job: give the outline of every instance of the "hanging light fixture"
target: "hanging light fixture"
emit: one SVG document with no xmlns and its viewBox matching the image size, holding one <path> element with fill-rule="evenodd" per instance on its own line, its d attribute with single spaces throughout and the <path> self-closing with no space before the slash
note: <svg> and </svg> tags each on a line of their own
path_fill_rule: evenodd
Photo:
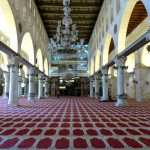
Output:
<svg viewBox="0 0 150 150">
<path fill-rule="evenodd" d="M 52 37 L 54 38 L 50 38 L 50 50 L 52 51 L 52 55 L 55 56 L 62 58 L 69 58 L 76 57 L 78 51 L 82 51 L 84 46 L 84 39 L 80 39 L 80 43 L 81 44 L 77 43 L 78 39 L 78 30 L 76 28 L 76 24 L 72 24 L 72 19 L 70 15 L 71 9 L 69 6 L 70 4 L 70 0 L 63 0 L 64 9 L 63 9 L 65 17 L 61 20 L 63 21 L 58 21 L 57 33 Z M 65 26 L 64 30 L 61 25 L 61 23 Z M 72 25 L 72 29 L 70 32 L 70 25 Z"/>
</svg>

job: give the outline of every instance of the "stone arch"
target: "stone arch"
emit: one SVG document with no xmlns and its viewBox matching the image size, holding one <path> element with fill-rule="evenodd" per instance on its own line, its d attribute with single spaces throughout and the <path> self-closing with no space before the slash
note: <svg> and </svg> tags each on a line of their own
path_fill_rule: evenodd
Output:
<svg viewBox="0 0 150 150">
<path fill-rule="evenodd" d="M 127 71 L 128 72 L 133 72 L 135 67 L 135 57 L 133 53 L 131 54 L 127 57 L 127 59 L 126 64 L 124 65 L 128 66 Z"/>
<path fill-rule="evenodd" d="M 7 68 L 8 62 L 8 58 L 6 54 L 0 51 L 0 68 L 4 71 L 8 71 L 8 66 Z"/>
<path fill-rule="evenodd" d="M 90 75 L 92 76 L 94 73 L 94 63 L 93 59 L 91 59 L 90 70 Z"/>
<path fill-rule="evenodd" d="M 28 61 L 33 65 L 35 64 L 34 61 L 35 63 L 34 51 L 33 42 L 31 36 L 29 32 L 28 32 L 24 34 L 21 45 L 21 49 L 20 53 L 22 57 Z"/>
<path fill-rule="evenodd" d="M 43 58 L 41 50 L 42 49 L 38 49 L 36 56 L 36 66 L 38 67 L 40 71 L 43 71 L 44 67 L 43 69 Z"/>
<path fill-rule="evenodd" d="M 118 40 L 118 52 L 116 53 L 119 53 L 123 51 L 126 47 L 126 39 L 128 27 L 131 16 L 134 9 L 137 3 L 140 2 L 142 3 L 142 1 L 138 0 L 136 0 L 132 1 L 134 0 L 129 0 L 127 3 L 123 13 L 122 16 L 119 29 Z"/>
<path fill-rule="evenodd" d="M 104 66 L 107 62 L 108 64 L 108 58 L 109 54 L 110 46 L 112 39 L 114 42 L 112 35 L 111 34 L 107 34 L 105 41 L 103 52 L 103 64 Z"/>
<path fill-rule="evenodd" d="M 44 63 L 44 70 L 46 75 L 48 76 L 48 63 L 47 58 L 45 58 Z"/>
<path fill-rule="evenodd" d="M 6 36 L 9 38 L 10 44 L 10 48 L 16 52 L 18 52 L 18 44 L 17 31 L 14 17 L 10 6 L 8 0 L 0 0 L 0 32 L 1 32 Z"/>
<path fill-rule="evenodd" d="M 101 65 L 100 60 L 101 62 L 100 54 L 100 50 L 98 49 L 96 54 L 95 61 L 95 72 L 97 72 L 100 68 Z"/>
</svg>

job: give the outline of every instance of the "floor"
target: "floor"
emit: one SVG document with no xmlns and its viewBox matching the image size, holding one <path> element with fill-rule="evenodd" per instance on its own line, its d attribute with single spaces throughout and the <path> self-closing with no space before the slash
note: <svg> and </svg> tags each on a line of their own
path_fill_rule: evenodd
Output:
<svg viewBox="0 0 150 150">
<path fill-rule="evenodd" d="M 52 97 L 51 98 L 40 100 L 36 100 L 36 102 L 27 102 L 26 98 L 20 98 L 20 107 L 7 107 L 7 100 L 0 99 L 0 149 L 6 148 L 10 150 L 25 149 L 70 149 L 68 150 L 77 149 L 108 149 L 108 150 L 117 148 L 120 149 L 150 149 L 150 102 L 139 103 L 132 101 L 128 101 L 129 105 L 127 108 L 117 108 L 114 106 L 114 102 L 109 102 L 103 103 L 93 99 L 88 98 L 74 97 L 62 97 L 59 99 Z"/>
</svg>

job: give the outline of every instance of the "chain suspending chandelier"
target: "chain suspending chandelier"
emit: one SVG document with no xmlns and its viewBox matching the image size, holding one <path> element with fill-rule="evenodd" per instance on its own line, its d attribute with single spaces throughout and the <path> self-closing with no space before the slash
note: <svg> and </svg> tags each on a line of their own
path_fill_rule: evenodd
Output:
<svg viewBox="0 0 150 150">
<path fill-rule="evenodd" d="M 52 37 L 54 38 L 50 38 L 50 48 L 52 52 L 52 55 L 55 56 L 62 58 L 67 58 L 76 57 L 78 51 L 82 51 L 84 44 L 84 39 L 80 39 L 80 43 L 81 44 L 77 43 L 78 39 L 78 30 L 76 28 L 76 24 L 74 24 L 72 25 L 72 29 L 70 32 L 70 26 L 72 23 L 72 19 L 70 15 L 71 9 L 69 6 L 70 4 L 70 0 L 63 0 L 64 9 L 63 9 L 65 17 L 62 20 L 62 24 L 66 27 L 63 29 L 61 25 L 61 21 L 58 21 L 57 33 Z"/>
</svg>

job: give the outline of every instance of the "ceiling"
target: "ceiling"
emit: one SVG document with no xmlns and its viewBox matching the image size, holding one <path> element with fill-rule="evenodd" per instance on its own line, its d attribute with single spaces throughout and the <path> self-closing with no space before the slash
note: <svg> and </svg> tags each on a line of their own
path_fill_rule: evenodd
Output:
<svg viewBox="0 0 150 150">
<path fill-rule="evenodd" d="M 137 2 L 133 10 L 130 18 L 127 32 L 127 37 L 140 23 L 141 25 L 141 22 L 145 20 L 148 16 L 147 12 L 144 5 L 140 0 L 139 2 Z"/>
<path fill-rule="evenodd" d="M 83 38 L 84 40 L 85 38 L 85 44 L 88 44 L 90 37 L 94 27 L 96 21 L 100 10 L 102 6 L 104 0 L 71 0 L 71 5 L 70 3 L 71 11 L 71 16 L 73 21 L 74 22 L 72 23 L 77 25 L 77 30 L 79 30 L 79 39 Z M 35 0 L 36 5 L 38 9 L 42 19 L 45 26 L 45 28 L 50 39 L 55 33 L 56 35 L 56 28 L 58 24 L 58 21 L 63 19 L 64 15 L 63 10 L 64 6 L 63 5 L 63 0 Z"/>
</svg>

